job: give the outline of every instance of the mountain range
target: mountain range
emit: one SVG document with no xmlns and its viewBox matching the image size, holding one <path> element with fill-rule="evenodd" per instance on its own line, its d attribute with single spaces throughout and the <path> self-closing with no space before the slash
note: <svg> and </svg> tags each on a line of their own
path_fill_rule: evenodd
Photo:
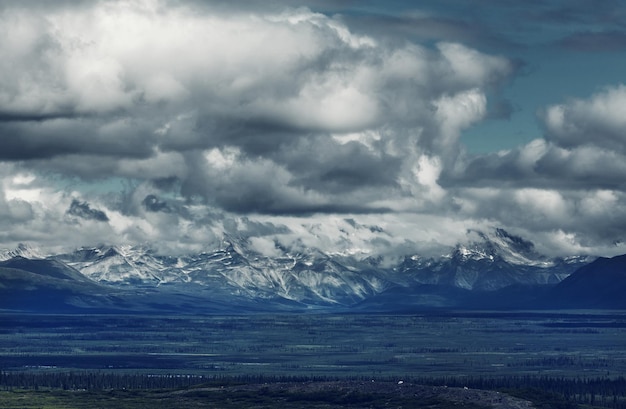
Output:
<svg viewBox="0 0 626 409">
<path fill-rule="evenodd" d="M 254 250 L 245 237 L 225 236 L 221 246 L 210 251 L 180 256 L 160 255 L 148 246 L 103 246 L 83 248 L 60 254 L 51 254 L 25 245 L 0 253 L 0 309 L 38 310 L 151 312 L 156 311 L 211 312 L 340 310 L 345 311 L 403 311 L 431 308 L 497 308 L 501 309 L 572 308 L 626 308 L 622 295 L 626 285 L 626 256 L 611 259 L 583 257 L 550 258 L 538 253 L 532 242 L 499 229 L 489 232 L 471 232 L 474 240 L 458 245 L 439 257 L 426 257 L 410 253 L 392 264 L 377 257 L 360 258 L 341 254 L 328 254 L 314 248 L 294 253 L 282 248 L 280 254 L 269 257 Z"/>
</svg>

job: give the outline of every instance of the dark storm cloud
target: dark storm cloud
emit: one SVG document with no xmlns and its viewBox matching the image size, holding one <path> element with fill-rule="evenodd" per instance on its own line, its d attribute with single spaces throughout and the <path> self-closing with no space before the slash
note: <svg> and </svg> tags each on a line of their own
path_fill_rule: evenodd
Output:
<svg viewBox="0 0 626 409">
<path fill-rule="evenodd" d="M 178 137 L 164 138 L 160 146 L 163 150 L 173 150 L 180 151 L 227 146 L 237 146 L 251 156 L 262 156 L 272 152 L 284 144 L 293 142 L 293 140 L 310 135 L 311 131 L 306 129 L 301 129 L 276 118 L 249 118 L 233 115 L 226 117 L 213 114 L 209 112 L 193 120 L 190 133 L 176 134 Z"/>
<path fill-rule="evenodd" d="M 289 146 L 273 155 L 279 161 L 286 164 L 287 169 L 294 175 L 295 181 L 308 189 L 340 195 L 344 195 L 356 190 L 367 188 L 379 190 L 390 188 L 394 188 L 401 168 L 401 162 L 398 158 L 385 153 L 382 146 L 376 146 L 371 149 L 361 143 L 353 141 L 342 144 L 332 140 L 328 137 L 320 136 L 299 141 L 296 146 Z"/>
<path fill-rule="evenodd" d="M 153 212 L 163 212 L 167 213 L 171 212 L 171 210 L 167 203 L 158 199 L 156 195 L 151 194 L 146 196 L 142 202 L 142 204 L 146 210 Z"/>
<path fill-rule="evenodd" d="M 106 213 L 100 210 L 91 208 L 89 204 L 85 202 L 81 202 L 75 199 L 71 203 L 70 207 L 67 211 L 68 214 L 82 218 L 88 220 L 93 220 L 103 222 L 108 222 L 109 218 L 107 217 Z"/>
<path fill-rule="evenodd" d="M 180 179 L 174 176 L 158 178 L 151 180 L 151 183 L 155 188 L 166 191 L 176 189 L 180 184 Z"/>
<path fill-rule="evenodd" d="M 121 157 L 143 158 L 151 156 L 153 152 L 153 146 L 150 135 L 141 127 L 131 127 L 121 123 L 117 127 L 115 119 L 108 123 L 102 120 L 75 120 L 64 118 L 54 120 L 0 123 L 0 133 L 3 137 L 0 153 L 0 160 L 23 160 L 52 158 L 57 156 L 74 154 Z"/>
<path fill-rule="evenodd" d="M 198 172 L 193 172 L 195 176 L 187 179 L 183 182 L 181 191 L 184 196 L 191 197 L 204 197 L 207 203 L 213 204 L 228 211 L 241 214 L 252 213 L 298 215 L 309 215 L 315 213 L 367 213 L 386 212 L 390 209 L 368 205 L 355 203 L 354 198 L 349 195 L 325 195 L 301 183 L 290 183 L 291 174 L 271 161 L 263 160 L 242 160 L 227 169 L 215 171 L 203 169 L 203 164 L 197 164 L 199 168 Z"/>
<path fill-rule="evenodd" d="M 278 234 L 287 234 L 292 232 L 287 226 L 273 223 L 269 222 L 260 222 L 252 220 L 247 217 L 241 217 L 240 222 L 243 226 L 239 226 L 232 228 L 232 230 L 246 233 L 251 236 L 268 236 Z"/>
<path fill-rule="evenodd" d="M 626 191 L 626 171 L 625 158 L 612 152 L 608 152 L 595 149 L 579 149 L 570 151 L 540 142 L 543 146 L 540 153 L 532 154 L 533 146 L 516 149 L 506 154 L 491 154 L 472 157 L 460 172 L 455 173 L 445 172 L 440 179 L 441 185 L 448 188 L 459 187 L 570 189 L 610 189 Z"/>
<path fill-rule="evenodd" d="M 336 203 L 308 203 L 302 200 L 294 200 L 290 197 L 286 197 L 280 192 L 275 192 L 258 189 L 258 186 L 251 186 L 249 190 L 243 194 L 228 194 L 220 196 L 216 198 L 217 204 L 224 209 L 237 214 L 256 214 L 302 216 L 309 216 L 320 213 L 333 214 L 367 214 L 387 213 L 392 210 L 386 207 L 368 206 L 361 206 L 351 203 L 346 204 Z"/>
<path fill-rule="evenodd" d="M 57 119 L 63 119 L 74 118 L 76 117 L 75 113 L 71 112 L 43 113 L 32 113 L 28 112 L 24 113 L 7 111 L 8 112 L 0 112 L 0 123 L 7 122 L 39 122 L 52 120 Z"/>
</svg>

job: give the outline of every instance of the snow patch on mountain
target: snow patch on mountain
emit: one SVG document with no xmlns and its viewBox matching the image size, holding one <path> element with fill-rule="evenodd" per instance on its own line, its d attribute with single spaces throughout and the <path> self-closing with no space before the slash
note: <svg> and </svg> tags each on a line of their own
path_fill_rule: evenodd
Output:
<svg viewBox="0 0 626 409">
<path fill-rule="evenodd" d="M 121 246 L 101 246 L 93 248 L 81 248 L 73 253 L 57 256 L 57 258 L 80 271 L 92 280 L 112 284 L 122 284 L 137 285 L 141 284 L 160 285 L 164 283 L 184 281 L 184 278 L 177 267 L 178 259 L 174 257 L 157 256 L 150 250 L 143 247 Z"/>
<path fill-rule="evenodd" d="M 129 288 L 162 287 L 182 292 L 198 292 L 217 299 L 227 299 L 234 296 L 252 300 L 282 299 L 310 305 L 352 305 L 394 287 L 412 287 L 422 285 L 448 286 L 469 290 L 496 290 L 515 284 L 554 284 L 560 282 L 579 266 L 592 260 L 585 258 L 552 259 L 538 253 L 532 242 L 500 229 L 487 232 L 468 231 L 466 240 L 438 257 L 425 257 L 417 251 L 393 263 L 380 256 L 366 256 L 362 251 L 326 253 L 318 249 L 298 247 L 297 251 L 276 245 L 270 253 L 249 238 L 225 235 L 220 245 L 200 253 L 176 256 L 162 256 L 148 246 L 110 246 L 84 247 L 68 253 L 48 257 L 73 267 L 92 280 L 107 285 Z M 46 258 L 45 253 L 21 244 L 20 247 L 0 254 L 3 260 L 18 256 L 29 258 Z"/>
<path fill-rule="evenodd" d="M 47 255 L 41 249 L 33 247 L 27 244 L 21 243 L 14 249 L 4 249 L 0 250 L 0 261 L 3 261 L 11 259 L 15 257 L 21 257 L 29 259 L 43 259 L 47 257 Z"/>
</svg>

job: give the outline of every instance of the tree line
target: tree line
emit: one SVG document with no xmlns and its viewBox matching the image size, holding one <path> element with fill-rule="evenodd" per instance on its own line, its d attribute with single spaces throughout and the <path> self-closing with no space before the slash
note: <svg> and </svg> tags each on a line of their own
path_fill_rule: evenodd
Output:
<svg viewBox="0 0 626 409">
<path fill-rule="evenodd" d="M 431 378 L 433 377 L 418 378 L 413 381 L 417 383 L 429 385 L 444 385 L 452 387 L 464 387 L 488 390 L 499 390 L 515 394 L 515 390 L 523 392 L 525 398 L 534 395 L 539 398 L 546 399 L 551 395 L 571 404 L 571 406 L 563 406 L 563 408 L 576 407 L 580 404 L 585 405 L 593 405 L 616 409 L 626 409 L 626 378 L 622 377 L 612 378 L 573 378 L 525 375 L 521 376 L 487 377 L 483 376 L 457 377 L 452 376 Z M 545 407 L 556 408 L 557 404 Z"/>
<path fill-rule="evenodd" d="M 160 374 L 87 371 L 61 372 L 51 371 L 0 371 L 0 390 L 25 389 L 97 390 L 146 389 L 176 389 L 201 385 L 224 386 L 240 384 L 287 382 L 324 382 L 353 380 L 370 381 L 371 377 L 358 376 L 346 377 L 296 375 L 270 375 L 258 374 L 236 375 Z M 499 390 L 531 400 L 545 402 L 545 407 L 566 409 L 576 408 L 580 405 L 592 405 L 615 409 L 626 409 L 626 378 L 575 378 L 525 375 L 496 377 L 480 376 L 458 377 L 453 376 L 431 377 L 407 377 L 403 381 L 424 385 L 459 387 L 488 390 Z M 397 378 L 385 377 L 377 377 L 376 381 L 397 381 Z"/>
</svg>

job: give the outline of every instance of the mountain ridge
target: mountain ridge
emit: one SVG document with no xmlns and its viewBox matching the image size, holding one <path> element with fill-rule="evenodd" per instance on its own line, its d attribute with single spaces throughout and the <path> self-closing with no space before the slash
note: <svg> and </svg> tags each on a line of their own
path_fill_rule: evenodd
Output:
<svg viewBox="0 0 626 409">
<path fill-rule="evenodd" d="M 558 300 L 558 305 L 591 308 L 626 308 L 626 270 L 626 254 L 609 258 L 601 257 L 577 270 L 550 290 L 545 301 L 548 306 L 555 305 L 554 300 Z"/>
<path fill-rule="evenodd" d="M 424 257 L 417 254 L 407 255 L 394 264 L 386 265 L 379 258 L 329 254 L 314 248 L 291 253 L 286 248 L 271 257 L 259 253 L 245 237 L 227 236 L 217 249 L 179 256 L 160 255 L 148 246 L 111 246 L 83 247 L 73 251 L 30 260 L 20 255 L 0 262 L 0 266 L 15 267 L 32 272 L 38 264 L 46 263 L 49 273 L 55 271 L 53 266 L 66 272 L 72 271 L 71 280 L 90 282 L 130 298 L 138 294 L 158 294 L 166 298 L 187 297 L 190 303 L 219 302 L 225 305 L 256 306 L 303 309 L 334 308 L 376 309 L 386 302 L 392 309 L 395 302 L 403 308 L 435 308 L 477 307 L 517 308 L 533 302 L 539 306 L 552 304 L 545 298 L 546 289 L 561 284 L 580 267 L 590 264 L 590 257 L 550 258 L 540 254 L 531 242 L 500 229 L 488 233 L 469 231 L 473 239 L 456 246 L 440 257 Z M 13 255 L 18 253 L 42 256 L 44 252 L 21 245 L 18 250 L 6 253 Z M 562 297 L 554 290 L 552 297 Z"/>
</svg>

